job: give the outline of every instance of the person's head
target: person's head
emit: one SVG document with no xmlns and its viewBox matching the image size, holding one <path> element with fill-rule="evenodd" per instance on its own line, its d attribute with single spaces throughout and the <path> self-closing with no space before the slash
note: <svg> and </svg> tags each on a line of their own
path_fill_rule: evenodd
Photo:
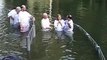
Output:
<svg viewBox="0 0 107 60">
<path fill-rule="evenodd" d="M 72 19 L 72 15 L 67 15 L 67 19 L 69 20 Z"/>
<path fill-rule="evenodd" d="M 62 18 L 60 14 L 57 14 L 57 20 L 61 20 Z"/>
<path fill-rule="evenodd" d="M 21 7 L 17 6 L 19 7 L 16 7 L 16 11 L 18 14 L 21 10 Z"/>
<path fill-rule="evenodd" d="M 44 19 L 48 18 L 48 14 L 47 13 L 43 13 L 43 18 L 46 18 Z"/>
<path fill-rule="evenodd" d="M 22 10 L 22 11 L 26 11 L 26 6 L 24 5 L 21 6 Z"/>
</svg>

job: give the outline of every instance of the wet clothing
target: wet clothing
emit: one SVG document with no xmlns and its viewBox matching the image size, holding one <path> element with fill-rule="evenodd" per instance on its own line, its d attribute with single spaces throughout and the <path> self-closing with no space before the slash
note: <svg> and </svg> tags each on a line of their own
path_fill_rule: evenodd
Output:
<svg viewBox="0 0 107 60">
<path fill-rule="evenodd" d="M 31 15 L 26 11 L 22 11 L 19 13 L 19 17 L 20 27 L 20 32 L 27 32 L 29 29 L 30 25 L 29 21 L 30 22 Z"/>
<path fill-rule="evenodd" d="M 19 24 L 20 26 L 19 21 L 19 14 L 15 14 L 13 18 L 14 18 L 13 22 L 13 26 L 15 29 L 19 29 Z"/>
<path fill-rule="evenodd" d="M 41 21 L 42 31 L 49 31 L 51 27 L 50 26 L 51 22 L 50 24 L 49 18 L 44 19 L 44 17 Z"/>
<path fill-rule="evenodd" d="M 73 25 L 73 21 L 71 19 L 70 21 L 66 20 L 65 21 L 64 31 L 73 31 L 73 27 L 74 29 Z"/>
<path fill-rule="evenodd" d="M 64 19 L 60 20 L 60 24 L 58 20 L 55 20 L 54 22 L 54 26 L 56 31 L 63 31 L 64 25 L 64 20 L 62 20 Z"/>
<path fill-rule="evenodd" d="M 10 18 L 10 25 L 13 25 L 14 23 L 13 19 L 12 18 L 14 18 L 14 17 L 17 13 L 15 9 L 11 10 L 8 14 L 8 17 L 13 17 L 11 18 Z"/>
<path fill-rule="evenodd" d="M 68 36 L 72 41 L 73 39 L 73 27 L 74 29 L 73 25 L 73 21 L 71 19 L 70 21 L 66 20 L 65 19 L 65 23 L 64 30 L 63 30 L 65 35 Z"/>
<path fill-rule="evenodd" d="M 10 18 L 10 32 L 19 32 L 20 28 L 18 27 L 20 26 L 19 21 L 19 13 L 18 15 L 15 9 L 14 9 L 12 10 L 8 13 L 8 17 Z"/>
<path fill-rule="evenodd" d="M 49 18 L 44 19 L 44 17 L 41 21 L 42 33 L 42 39 L 43 41 L 48 40 L 51 38 L 51 34 L 50 29 L 51 28 L 50 25 L 51 24 L 49 20 Z"/>
<path fill-rule="evenodd" d="M 60 22 L 57 20 L 54 21 L 54 26 L 56 34 L 59 40 L 60 39 L 64 39 L 63 29 L 64 27 L 64 20 L 62 20 L 64 19 L 60 20 Z"/>
</svg>

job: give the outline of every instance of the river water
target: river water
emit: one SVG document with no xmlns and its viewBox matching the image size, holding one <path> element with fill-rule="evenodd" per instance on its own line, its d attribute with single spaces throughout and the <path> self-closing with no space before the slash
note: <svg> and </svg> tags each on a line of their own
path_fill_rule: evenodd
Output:
<svg viewBox="0 0 107 60">
<path fill-rule="evenodd" d="M 23 53 L 20 48 L 19 43 L 21 39 L 17 37 L 18 36 L 13 33 L 10 33 L 9 25 L 7 17 L 7 14 L 9 11 L 10 10 L 17 6 L 21 6 L 23 4 L 27 5 L 28 10 L 36 19 L 35 23 L 36 27 L 36 37 L 33 41 L 32 48 L 32 50 L 29 55 L 29 59 L 27 60 L 100 60 L 98 57 L 98 55 L 94 48 L 88 39 L 79 29 L 75 27 L 74 30 L 74 38 L 75 42 L 71 43 L 63 42 L 58 43 L 56 39 L 55 41 L 55 36 L 54 31 L 52 31 L 51 36 L 53 38 L 46 40 L 43 39 L 41 29 L 40 22 L 42 18 L 42 13 L 45 12 L 49 12 L 49 0 L 13 0 L 0 0 L 0 55 L 2 56 L 8 54 L 14 53 L 17 54 L 21 56 L 23 56 Z M 104 53 L 105 57 L 107 57 L 107 48 L 106 44 L 107 40 L 106 36 L 107 36 L 106 30 L 107 30 L 106 26 L 107 20 L 106 22 L 107 16 L 107 8 L 106 10 L 107 5 L 107 1 L 105 0 L 62 0 L 53 0 L 52 5 L 52 21 L 57 14 L 61 14 L 63 18 L 65 18 L 67 14 L 72 14 L 74 23 L 76 23 L 82 26 L 96 41 L 101 47 L 101 48 Z M 69 39 L 64 39 L 67 40 Z M 27 56 L 26 58 L 28 58 Z"/>
</svg>

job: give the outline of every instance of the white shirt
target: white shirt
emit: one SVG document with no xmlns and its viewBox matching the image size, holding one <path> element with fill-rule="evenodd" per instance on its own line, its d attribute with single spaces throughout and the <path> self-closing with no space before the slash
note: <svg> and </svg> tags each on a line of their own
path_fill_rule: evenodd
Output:
<svg viewBox="0 0 107 60">
<path fill-rule="evenodd" d="M 19 14 L 18 14 L 14 15 L 13 19 L 14 17 L 13 24 L 15 24 L 19 23 Z"/>
<path fill-rule="evenodd" d="M 8 14 L 8 17 L 11 17 L 9 16 L 13 17 L 15 17 L 13 16 L 17 14 L 17 13 L 15 9 L 11 10 Z M 14 20 L 10 18 L 10 24 L 11 24 L 15 23 L 12 21 Z"/>
<path fill-rule="evenodd" d="M 27 26 L 29 26 L 30 25 L 29 20 L 30 22 L 31 15 L 26 11 L 20 11 L 19 16 L 19 20 L 20 24 Z"/>
<path fill-rule="evenodd" d="M 41 21 L 42 30 L 45 31 L 51 30 L 49 29 L 50 27 L 50 23 L 49 18 L 44 19 L 44 17 Z"/>
<path fill-rule="evenodd" d="M 73 31 L 74 26 L 73 26 L 73 21 L 71 20 L 69 21 L 67 20 L 65 21 L 65 26 L 64 28 L 66 31 Z M 69 23 L 70 27 L 68 26 L 68 23 Z M 70 28 L 71 27 L 71 28 Z"/>
<path fill-rule="evenodd" d="M 60 23 L 59 22 L 58 20 L 56 20 L 54 21 L 54 26 L 56 31 L 63 31 L 63 28 L 64 28 L 64 20 L 62 19 L 62 20 L 60 20 Z M 60 24 L 61 23 L 61 24 Z"/>
</svg>

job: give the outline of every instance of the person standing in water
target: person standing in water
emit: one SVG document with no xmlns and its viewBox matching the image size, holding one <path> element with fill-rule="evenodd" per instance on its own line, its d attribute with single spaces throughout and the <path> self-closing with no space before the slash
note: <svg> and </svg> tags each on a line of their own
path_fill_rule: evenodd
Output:
<svg viewBox="0 0 107 60">
<path fill-rule="evenodd" d="M 8 17 L 10 21 L 10 31 L 12 32 L 16 30 L 20 30 L 18 29 L 19 25 L 19 13 L 21 10 L 21 8 L 19 6 L 9 12 L 8 15 Z"/>
<path fill-rule="evenodd" d="M 22 9 L 18 6 L 17 8 L 16 6 L 16 10 L 17 14 L 14 15 L 13 20 L 14 18 L 13 23 L 13 27 L 17 33 L 18 31 L 19 33 L 20 28 L 19 19 L 19 14 L 21 10 Z"/>
<path fill-rule="evenodd" d="M 51 24 L 49 20 L 48 15 L 47 13 L 43 13 L 43 17 L 41 21 L 41 26 L 42 28 L 43 38 L 41 39 L 46 40 L 47 40 L 51 38 L 51 32 L 50 34 L 51 27 L 50 26 Z"/>
<path fill-rule="evenodd" d="M 26 35 L 27 37 L 30 27 L 30 22 L 31 20 L 34 21 L 33 17 L 34 18 L 31 14 L 26 11 L 26 6 L 24 5 L 21 6 L 22 9 L 19 14 L 19 20 L 20 26 L 20 30 L 22 37 L 22 41 L 20 45 L 23 47 L 21 48 L 27 48 L 26 39 Z"/>
<path fill-rule="evenodd" d="M 22 5 L 21 9 L 22 7 L 22 9 L 19 14 L 19 18 L 20 26 L 20 32 L 23 33 L 27 33 L 29 31 L 30 23 L 29 24 L 30 20 L 33 20 L 33 16 L 29 13 L 26 11 L 26 6 L 24 5 Z"/>
<path fill-rule="evenodd" d="M 17 13 L 15 8 L 8 13 L 8 17 L 10 20 L 10 25 L 13 26 L 14 17 L 13 19 L 14 15 L 18 14 Z"/>
<path fill-rule="evenodd" d="M 65 36 L 68 36 L 66 37 L 70 38 L 71 42 L 74 41 L 73 36 L 73 31 L 74 27 L 73 24 L 72 15 L 67 15 L 67 20 L 65 20 L 64 32 Z"/>
<path fill-rule="evenodd" d="M 57 18 L 54 22 L 54 26 L 55 30 L 57 36 L 56 36 L 58 40 L 63 40 L 64 38 L 63 30 L 64 26 L 64 21 L 59 13 L 57 16 Z"/>
</svg>

